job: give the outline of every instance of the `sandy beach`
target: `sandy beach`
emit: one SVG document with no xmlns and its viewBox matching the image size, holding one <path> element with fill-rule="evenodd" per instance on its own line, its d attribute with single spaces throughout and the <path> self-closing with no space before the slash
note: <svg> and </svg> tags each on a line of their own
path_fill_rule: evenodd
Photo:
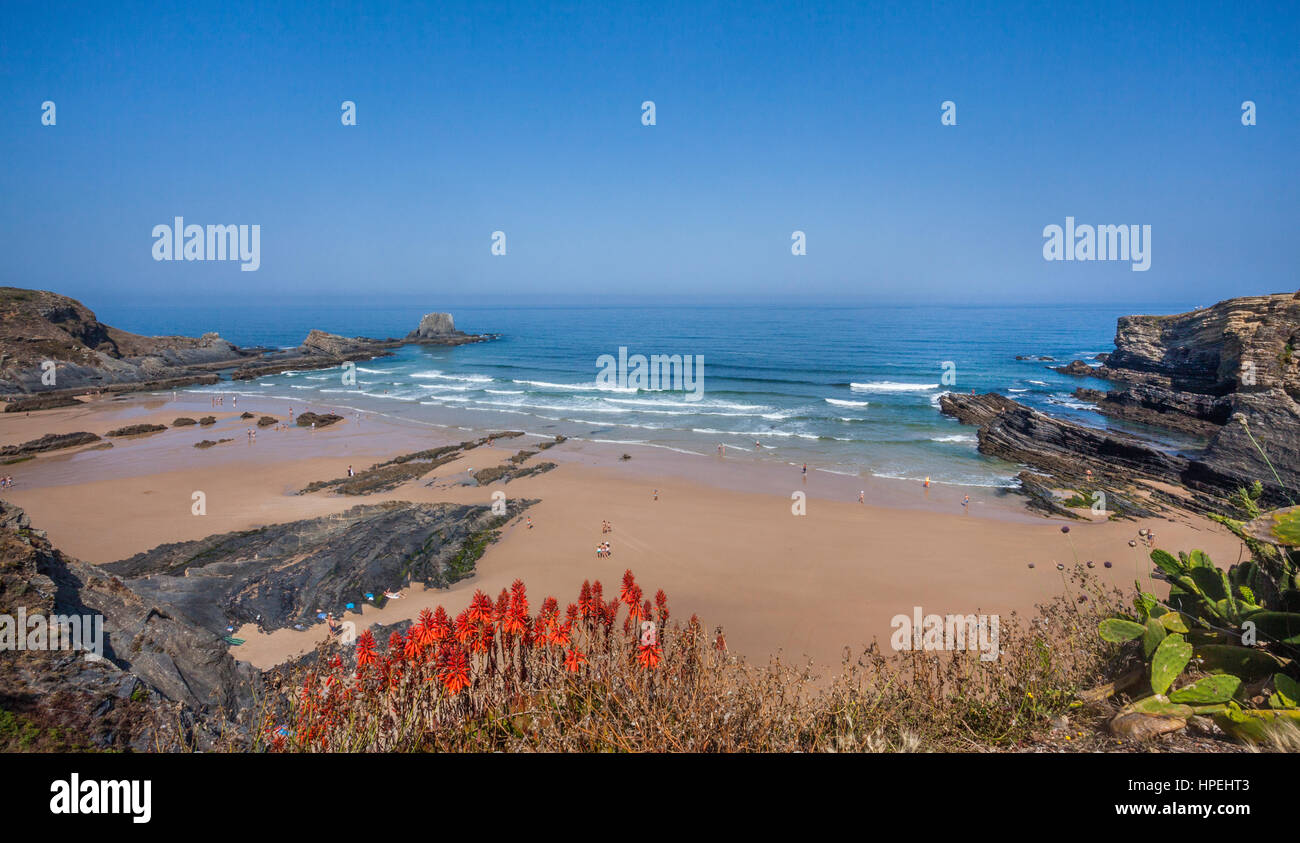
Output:
<svg viewBox="0 0 1300 843">
<path fill-rule="evenodd" d="M 261 428 L 250 442 L 245 411 L 287 420 L 290 407 L 280 400 L 247 399 L 213 408 L 208 393 L 182 393 L 97 400 L 80 407 L 0 416 L 0 445 L 18 444 L 51 433 L 88 431 L 101 435 L 123 425 L 216 415 L 215 426 L 172 428 L 144 436 L 112 438 L 112 446 L 53 452 L 0 469 L 17 480 L 2 495 L 26 510 L 34 527 L 45 530 L 57 548 L 93 564 L 109 563 L 161 544 L 339 512 L 356 505 L 391 500 L 491 504 L 491 492 L 541 501 L 527 511 L 534 527 L 514 519 L 479 561 L 476 574 L 443 591 L 395 582 L 405 595 L 381 609 L 365 605 L 356 627 L 400 621 L 438 604 L 458 612 L 477 588 L 494 595 L 520 577 L 537 603 L 548 594 L 570 603 L 584 578 L 615 586 L 627 568 L 649 592 L 664 588 L 676 619 L 697 614 L 707 627 L 723 626 L 730 649 L 758 662 L 773 656 L 833 668 L 845 649 L 888 640 L 891 618 L 920 606 L 927 613 L 1024 613 L 1067 588 L 1054 564 L 1094 559 L 1098 578 L 1124 588 L 1148 568 L 1144 549 L 1127 546 L 1143 526 L 1156 532 L 1156 545 L 1173 551 L 1202 548 L 1221 564 L 1237 562 L 1241 544 L 1216 524 L 1189 514 L 1173 520 L 1072 522 L 1068 537 L 1059 530 L 1064 521 L 1027 513 L 1018 497 L 998 490 L 867 478 L 808 471 L 731 448 L 725 458 L 570 439 L 544 453 L 559 466 L 548 473 L 484 487 L 457 485 L 469 470 L 498 465 L 518 449 L 543 440 L 527 436 L 476 449 L 393 491 L 361 497 L 295 493 L 312 481 L 336 478 L 400 454 L 474 438 L 482 433 L 340 410 L 346 419 L 323 430 Z M 322 625 L 264 634 L 249 626 L 234 633 L 247 642 L 231 649 L 235 656 L 263 669 L 308 651 L 327 634 Z M 190 513 L 195 491 L 206 495 L 206 516 Z M 596 558 L 595 545 L 604 539 L 612 542 L 612 558 Z M 797 491 L 805 494 L 806 515 L 792 513 Z M 223 438 L 234 441 L 196 450 L 194 442 Z M 295 413 L 331 408 L 294 406 Z M 606 519 L 614 532 L 600 534 Z"/>
</svg>

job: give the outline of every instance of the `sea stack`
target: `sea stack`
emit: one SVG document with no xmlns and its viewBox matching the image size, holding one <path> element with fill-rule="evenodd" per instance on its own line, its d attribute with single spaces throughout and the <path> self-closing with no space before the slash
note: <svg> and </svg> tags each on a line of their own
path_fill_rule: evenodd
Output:
<svg viewBox="0 0 1300 843">
<path fill-rule="evenodd" d="M 434 312 L 423 315 L 418 328 L 412 333 L 412 337 L 423 339 L 449 335 L 456 333 L 452 314 L 444 312 Z"/>
</svg>

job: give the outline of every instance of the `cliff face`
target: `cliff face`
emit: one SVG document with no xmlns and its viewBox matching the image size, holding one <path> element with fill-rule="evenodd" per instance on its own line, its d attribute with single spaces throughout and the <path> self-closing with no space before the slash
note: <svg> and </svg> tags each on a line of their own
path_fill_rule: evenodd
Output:
<svg viewBox="0 0 1300 843">
<path fill-rule="evenodd" d="M 51 292 L 0 287 L 0 394 L 26 393 L 68 389 L 82 389 L 165 380 L 193 375 L 192 367 L 231 364 L 245 356 L 236 346 L 211 333 L 198 338 L 182 337 L 144 337 L 104 325 L 80 302 Z M 48 360 L 56 362 L 54 384 L 42 383 L 42 363 Z"/>
<path fill-rule="evenodd" d="M 232 658 L 223 642 L 213 633 L 187 623 L 103 571 L 65 555 L 51 546 L 41 531 L 33 529 L 22 509 L 0 501 L 0 613 L 16 619 L 21 608 L 28 619 L 56 615 L 103 616 L 103 658 L 95 662 L 72 650 L 0 650 L 0 708 L 41 726 L 56 728 L 88 748 L 147 751 L 184 745 L 211 748 L 224 729 L 231 738 L 246 733 L 248 713 L 252 711 L 256 671 Z"/>
<path fill-rule="evenodd" d="M 1218 396 L 1236 392 L 1262 392 L 1279 388 L 1300 399 L 1300 297 L 1300 293 L 1234 298 L 1194 312 L 1168 316 L 1130 316 L 1119 318 L 1114 351 L 1105 364 L 1121 376 L 1126 371 L 1134 375 L 1153 374 L 1174 390 Z"/>
<path fill-rule="evenodd" d="M 198 338 L 176 336 L 146 337 L 103 325 L 81 302 L 50 292 L 7 287 L 0 289 L 0 398 L 23 401 L 12 409 L 33 410 L 70 404 L 72 396 L 89 390 L 124 391 L 143 389 L 171 389 L 193 383 L 216 383 L 217 371 L 235 368 L 231 379 L 247 380 L 292 369 L 320 369 L 391 354 L 391 349 L 410 343 L 451 346 L 489 340 L 493 335 L 472 335 L 457 331 L 450 313 L 429 313 L 405 339 L 348 338 L 313 329 L 299 347 L 285 350 L 242 349 L 210 332 Z M 55 362 L 53 384 L 43 378 L 45 361 Z M 22 400 L 23 395 L 42 393 L 41 400 Z"/>
<path fill-rule="evenodd" d="M 1129 421 L 1191 433 L 1203 437 L 1208 445 L 1175 465 L 1145 455 L 1130 467 L 1132 474 L 1175 481 L 1210 494 L 1221 495 L 1258 480 L 1264 485 L 1266 502 L 1280 506 L 1300 497 L 1300 322 L 1300 293 L 1234 298 L 1194 312 L 1165 316 L 1128 316 L 1118 319 L 1115 349 L 1097 369 L 1076 361 L 1055 371 L 1111 380 L 1121 387 L 1103 395 L 1080 389 L 1078 396 L 1095 402 L 1100 413 Z M 1057 441 L 1038 441 L 1029 434 L 1026 414 L 983 401 L 973 408 L 952 407 L 973 423 L 987 426 L 981 433 L 981 450 L 1018 459 L 1059 473 Z M 1006 418 L 990 427 L 978 416 L 992 412 Z M 1079 448 L 1066 448 L 1068 463 L 1080 457 Z M 1090 438 L 1075 432 L 1070 439 L 1075 445 Z M 1001 435 L 1008 430 L 1015 434 L 1009 442 Z"/>
</svg>

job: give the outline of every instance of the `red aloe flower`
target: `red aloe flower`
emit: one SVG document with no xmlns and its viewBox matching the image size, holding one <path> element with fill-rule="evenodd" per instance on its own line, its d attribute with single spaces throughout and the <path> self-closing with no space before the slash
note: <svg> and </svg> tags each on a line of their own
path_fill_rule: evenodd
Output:
<svg viewBox="0 0 1300 843">
<path fill-rule="evenodd" d="M 506 618 L 509 607 L 510 599 L 509 592 L 503 588 L 498 596 L 493 613 L 493 622 L 499 626 L 503 624 Z"/>
<path fill-rule="evenodd" d="M 421 648 L 424 648 L 436 643 L 439 639 L 436 632 L 434 615 L 426 608 L 420 612 L 418 623 L 412 629 Z"/>
<path fill-rule="evenodd" d="M 636 586 L 635 585 L 633 574 L 630 569 L 625 571 L 619 595 L 619 600 L 623 602 L 627 602 L 631 593 Z"/>
<path fill-rule="evenodd" d="M 438 650 L 439 678 L 446 688 L 449 694 L 455 695 L 470 685 L 470 667 L 468 655 L 461 646 L 450 643 L 446 643 Z"/>
<path fill-rule="evenodd" d="M 437 643 L 444 640 L 453 634 L 452 624 L 446 612 L 440 604 L 435 610 L 432 621 L 429 627 L 432 642 Z"/>
<path fill-rule="evenodd" d="M 421 642 L 423 630 L 422 624 L 417 624 L 409 629 L 405 640 L 403 649 L 404 655 L 408 660 L 416 660 L 422 651 L 424 646 Z"/>
<path fill-rule="evenodd" d="M 455 620 L 455 629 L 454 633 L 458 642 L 465 645 L 473 637 L 475 629 L 475 624 L 470 617 L 470 610 L 467 609 L 458 614 Z"/>
<path fill-rule="evenodd" d="M 662 658 L 662 649 L 657 645 L 639 646 L 637 658 L 643 669 L 651 669 L 658 665 Z"/>
<path fill-rule="evenodd" d="M 505 620 L 503 628 L 506 633 L 521 635 L 528 629 L 528 604 L 524 585 L 521 580 L 516 580 L 513 585 L 509 608 Z"/>
<path fill-rule="evenodd" d="M 589 581 L 584 580 L 580 592 L 577 605 L 582 618 L 588 618 L 591 612 L 592 596 L 592 589 Z"/>
<path fill-rule="evenodd" d="M 566 653 L 564 663 L 564 667 L 567 671 L 577 673 L 580 669 L 581 665 L 585 664 L 587 660 L 585 655 L 574 649 L 569 649 Z"/>
<path fill-rule="evenodd" d="M 480 590 L 476 590 L 472 598 L 468 611 L 469 620 L 475 623 L 491 623 L 493 619 L 494 606 L 490 598 Z"/>
<path fill-rule="evenodd" d="M 471 642 L 471 651 L 476 652 L 483 653 L 487 652 L 491 649 L 494 638 L 494 627 L 486 623 L 478 625 L 474 632 Z"/>
<path fill-rule="evenodd" d="M 579 610 L 577 605 L 570 603 L 566 608 L 565 616 L 567 622 L 571 625 L 579 618 Z"/>
<path fill-rule="evenodd" d="M 655 601 L 659 616 L 659 621 L 661 626 L 667 623 L 669 616 L 669 612 L 667 604 L 667 598 L 664 591 L 661 589 L 656 592 Z"/>
<path fill-rule="evenodd" d="M 373 635 L 369 630 L 367 630 L 358 637 L 356 644 L 357 658 L 357 665 L 358 669 L 377 662 L 377 647 Z"/>
<path fill-rule="evenodd" d="M 592 583 L 591 591 L 592 609 L 593 613 L 597 611 L 597 607 L 603 605 L 603 589 L 601 581 L 597 580 Z"/>
</svg>

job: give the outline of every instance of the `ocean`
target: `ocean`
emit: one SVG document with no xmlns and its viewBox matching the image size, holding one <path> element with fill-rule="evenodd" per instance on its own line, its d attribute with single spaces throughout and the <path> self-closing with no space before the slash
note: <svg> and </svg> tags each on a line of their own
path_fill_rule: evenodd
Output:
<svg viewBox="0 0 1300 843">
<path fill-rule="evenodd" d="M 939 396 L 946 391 L 997 391 L 1034 408 L 1094 426 L 1129 430 L 1175 450 L 1192 450 L 1204 443 L 1106 419 L 1072 396 L 1075 387 L 1107 388 L 1107 382 L 1058 374 L 1047 368 L 1112 350 L 1117 317 L 1132 313 L 1176 313 L 1189 306 L 1138 304 L 1109 306 L 661 307 L 457 308 L 453 314 L 460 331 L 501 334 L 500 340 L 451 348 L 407 345 L 396 356 L 357 363 L 355 386 L 344 385 L 341 369 L 296 372 L 190 390 L 281 397 L 314 409 L 332 406 L 475 430 L 499 428 L 711 455 L 719 444 L 751 451 L 760 442 L 763 457 L 851 476 L 868 475 L 974 486 L 1010 486 L 1019 467 L 977 453 L 975 430 L 939 414 Z M 363 307 L 330 305 L 284 308 L 185 306 L 111 306 L 98 302 L 100 320 L 135 333 L 197 335 L 211 330 L 240 345 L 296 346 L 312 327 L 348 336 L 401 337 L 416 326 L 427 306 Z M 694 402 L 684 392 L 602 388 L 596 381 L 600 355 L 618 355 L 621 346 L 630 354 L 696 355 L 703 358 L 702 395 Z M 1058 362 L 1018 361 L 1016 355 L 1051 356 Z"/>
</svg>

